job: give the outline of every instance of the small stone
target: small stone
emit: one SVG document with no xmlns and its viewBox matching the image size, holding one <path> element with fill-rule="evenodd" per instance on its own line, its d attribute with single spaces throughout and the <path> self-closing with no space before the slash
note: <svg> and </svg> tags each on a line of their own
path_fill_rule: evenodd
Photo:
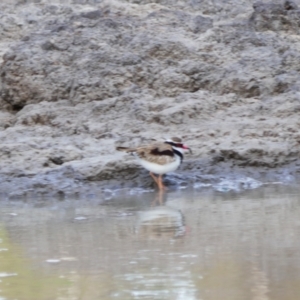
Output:
<svg viewBox="0 0 300 300">
<path fill-rule="evenodd" d="M 92 19 L 98 19 L 102 16 L 102 12 L 99 10 L 92 10 L 94 11 L 85 12 L 81 13 L 81 16 L 85 18 Z"/>
</svg>

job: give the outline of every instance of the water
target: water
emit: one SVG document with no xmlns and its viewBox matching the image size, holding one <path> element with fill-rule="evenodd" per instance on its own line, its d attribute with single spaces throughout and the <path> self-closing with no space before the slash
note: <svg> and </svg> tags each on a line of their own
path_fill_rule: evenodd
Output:
<svg viewBox="0 0 300 300">
<path fill-rule="evenodd" d="M 180 300 L 268 300 L 299 300 L 300 291 L 300 188 L 280 185 L 270 185 L 239 193 L 229 192 L 225 193 L 206 189 L 170 192 L 163 198 L 154 192 L 135 195 L 121 195 L 104 202 L 96 197 L 92 199 L 70 200 L 48 199 L 16 201 L 2 200 L 0 207 L 0 300 L 53 300 L 139 299 Z"/>
</svg>

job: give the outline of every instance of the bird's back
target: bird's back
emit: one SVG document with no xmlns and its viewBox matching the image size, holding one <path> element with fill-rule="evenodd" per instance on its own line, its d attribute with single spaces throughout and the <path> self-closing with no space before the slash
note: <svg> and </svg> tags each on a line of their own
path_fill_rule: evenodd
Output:
<svg viewBox="0 0 300 300">
<path fill-rule="evenodd" d="M 172 162 L 176 160 L 173 150 L 172 146 L 166 143 L 160 142 L 162 143 L 156 143 L 148 145 L 136 147 L 137 148 L 123 147 L 117 147 L 116 149 L 119 151 L 123 151 L 129 153 L 134 153 L 139 159 L 154 163 L 161 165 L 167 164 Z"/>
</svg>

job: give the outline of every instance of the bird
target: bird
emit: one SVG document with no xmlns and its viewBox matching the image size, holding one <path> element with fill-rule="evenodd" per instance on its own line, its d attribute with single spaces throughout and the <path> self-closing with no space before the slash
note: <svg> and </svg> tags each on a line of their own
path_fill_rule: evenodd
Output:
<svg viewBox="0 0 300 300">
<path fill-rule="evenodd" d="M 162 175 L 171 172 L 175 171 L 180 165 L 183 161 L 184 153 L 188 151 L 188 152 L 192 153 L 192 151 L 187 145 L 183 144 L 181 139 L 177 137 L 172 137 L 174 138 L 167 139 L 163 142 L 157 142 L 155 143 L 132 148 L 128 147 L 116 147 L 116 150 L 131 153 L 136 157 L 141 166 L 142 166 L 150 172 L 149 174 L 157 185 L 160 191 L 164 191 L 166 188 L 162 181 Z M 159 176 L 155 176 L 156 173 Z"/>
</svg>

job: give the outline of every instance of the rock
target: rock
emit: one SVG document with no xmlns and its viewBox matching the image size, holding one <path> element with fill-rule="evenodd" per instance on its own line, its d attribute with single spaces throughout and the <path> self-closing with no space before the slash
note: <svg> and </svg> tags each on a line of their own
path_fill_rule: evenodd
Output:
<svg viewBox="0 0 300 300">
<path fill-rule="evenodd" d="M 300 11 L 297 5 L 292 1 L 288 0 L 283 3 L 279 3 L 267 2 L 269 3 L 261 2 L 257 2 L 253 4 L 254 12 L 250 19 L 251 24 L 259 31 L 269 30 L 278 31 L 282 30 L 287 31 L 291 31 L 299 35 L 299 27 Z"/>
<path fill-rule="evenodd" d="M 197 16 L 193 18 L 191 23 L 190 26 L 191 31 L 196 34 L 201 32 L 202 33 L 209 29 L 213 27 L 213 21 L 211 18 L 207 18 L 200 15 Z"/>
<path fill-rule="evenodd" d="M 17 185 L 21 194 L 42 193 L 88 193 L 90 189 L 102 193 L 102 188 L 138 187 L 148 188 L 154 186 L 146 171 L 136 164 L 134 158 L 115 151 L 115 145 L 133 146 L 180 135 L 195 153 L 191 156 L 187 156 L 178 173 L 165 176 L 169 185 L 217 184 L 223 173 L 257 179 L 278 178 L 281 173 L 299 177 L 300 130 L 299 115 L 300 106 L 299 73 L 299 8 L 294 1 L 275 2 L 229 1 L 190 0 L 186 2 L 170 0 L 158 1 L 127 1 L 123 0 L 79 1 L 73 4 L 49 4 L 42 0 L 38 3 L 20 2 L 15 6 L 9 2 L 0 4 L 0 179 L 0 189 L 10 193 Z"/>
</svg>

